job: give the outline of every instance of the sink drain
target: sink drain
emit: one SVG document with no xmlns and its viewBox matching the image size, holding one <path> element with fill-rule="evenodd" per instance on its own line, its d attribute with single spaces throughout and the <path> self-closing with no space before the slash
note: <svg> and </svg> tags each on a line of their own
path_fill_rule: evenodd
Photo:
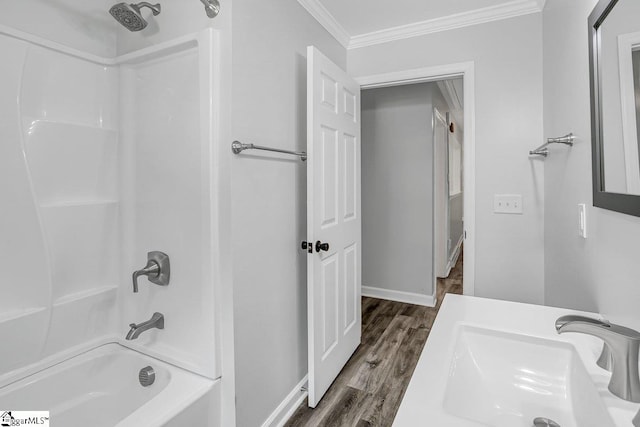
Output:
<svg viewBox="0 0 640 427">
<path fill-rule="evenodd" d="M 552 420 L 547 418 L 542 417 L 538 417 L 533 420 L 534 427 L 561 427 L 559 424 Z"/>
</svg>

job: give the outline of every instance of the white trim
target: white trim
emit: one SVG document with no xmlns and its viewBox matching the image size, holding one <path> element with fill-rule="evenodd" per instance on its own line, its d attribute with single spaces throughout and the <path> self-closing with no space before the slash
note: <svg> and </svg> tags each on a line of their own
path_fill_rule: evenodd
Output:
<svg viewBox="0 0 640 427">
<path fill-rule="evenodd" d="M 431 176 L 433 200 L 432 207 L 432 242 L 433 266 L 432 288 L 434 293 L 437 291 L 437 281 L 442 260 L 438 263 L 438 246 L 442 244 L 442 241 L 437 241 L 441 238 L 448 239 L 450 227 L 449 220 L 449 202 L 448 169 L 449 163 L 446 161 L 445 187 L 443 197 L 444 200 L 440 200 L 437 193 L 438 182 L 436 178 L 438 154 L 438 149 L 436 145 L 436 132 L 437 122 L 441 123 L 446 134 L 446 140 L 444 141 L 445 157 L 448 158 L 448 139 L 449 133 L 447 120 L 436 107 L 433 107 L 432 134 L 432 176 Z M 444 230 L 437 231 L 443 224 L 438 223 L 438 217 L 439 209 L 443 209 L 441 204 L 445 206 L 443 216 L 444 224 Z M 448 268 L 448 244 L 445 243 L 445 252 L 444 257 L 446 273 L 444 277 L 447 277 L 449 273 Z"/>
<path fill-rule="evenodd" d="M 448 271 L 447 278 L 450 273 L 451 269 L 455 266 L 458 260 L 461 250 L 462 244 L 464 240 L 462 235 L 461 235 L 456 246 L 454 251 L 448 263 L 447 270 Z"/>
<path fill-rule="evenodd" d="M 298 0 L 298 3 L 330 33 L 343 47 L 348 48 L 351 38 L 348 32 L 344 28 L 324 6 L 319 0 Z"/>
<path fill-rule="evenodd" d="M 299 4 L 307 10 L 341 45 L 348 49 L 353 49 L 438 32 L 495 21 L 543 11 L 546 0 L 513 0 L 502 4 L 436 18 L 394 27 L 352 36 L 326 8 L 320 0 L 298 0 Z"/>
<path fill-rule="evenodd" d="M 308 394 L 306 387 L 308 380 L 308 376 L 306 375 L 285 398 L 268 418 L 263 422 L 262 427 L 280 427 L 284 425 L 294 413 L 307 396 Z"/>
<path fill-rule="evenodd" d="M 411 84 L 427 82 L 459 77 L 464 74 L 463 69 L 473 68 L 473 62 L 466 62 L 437 66 L 405 70 L 358 77 L 354 79 L 363 87 L 367 89 Z M 466 89 L 464 93 L 466 97 Z"/>
<path fill-rule="evenodd" d="M 451 110 L 458 111 L 463 110 L 463 106 L 458 93 L 452 80 L 444 80 L 442 81 L 438 81 L 437 84 L 441 92 L 445 98 Z"/>
<path fill-rule="evenodd" d="M 439 80 L 454 77 L 463 77 L 464 129 L 465 140 L 463 147 L 463 202 L 464 222 L 465 260 L 463 266 L 464 285 L 463 290 L 463 295 L 475 295 L 475 171 L 476 155 L 475 126 L 475 69 L 474 62 L 459 63 L 359 77 L 355 79 L 363 89 L 369 88 L 393 86 Z"/>
<path fill-rule="evenodd" d="M 431 307 L 435 307 L 435 300 L 434 295 L 427 295 L 401 291 L 380 288 L 367 286 L 362 285 L 362 296 L 370 297 L 417 305 Z"/>
<path fill-rule="evenodd" d="M 535 0 L 514 0 L 506 3 L 428 20 L 399 26 L 350 37 L 348 49 L 354 49 L 433 33 L 495 21 L 540 12 L 542 9 L 539 2 Z"/>
</svg>

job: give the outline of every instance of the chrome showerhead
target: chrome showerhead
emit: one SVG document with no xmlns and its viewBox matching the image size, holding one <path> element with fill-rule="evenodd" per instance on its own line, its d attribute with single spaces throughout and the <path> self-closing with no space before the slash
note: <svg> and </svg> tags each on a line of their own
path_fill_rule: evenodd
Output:
<svg viewBox="0 0 640 427">
<path fill-rule="evenodd" d="M 156 4 L 154 5 L 147 2 L 143 2 L 135 4 L 119 3 L 111 7 L 109 12 L 119 23 L 132 32 L 143 30 L 148 24 L 141 14 L 140 9 L 144 7 L 151 9 L 154 16 L 158 15 L 161 11 L 161 4 Z"/>
</svg>

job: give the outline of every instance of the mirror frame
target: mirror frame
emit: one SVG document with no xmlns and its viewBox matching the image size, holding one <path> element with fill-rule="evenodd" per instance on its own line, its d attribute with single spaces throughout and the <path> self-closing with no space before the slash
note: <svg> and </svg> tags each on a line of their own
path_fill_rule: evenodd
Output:
<svg viewBox="0 0 640 427">
<path fill-rule="evenodd" d="M 588 19 L 589 35 L 590 92 L 591 106 L 592 171 L 593 206 L 635 216 L 640 216 L 640 195 L 609 192 L 605 191 L 603 152 L 603 132 L 601 124 L 602 115 L 600 101 L 601 90 L 600 85 L 600 79 L 601 69 L 599 61 L 599 52 L 601 46 L 599 28 L 619 0 L 600 0 L 593 10 Z"/>
</svg>

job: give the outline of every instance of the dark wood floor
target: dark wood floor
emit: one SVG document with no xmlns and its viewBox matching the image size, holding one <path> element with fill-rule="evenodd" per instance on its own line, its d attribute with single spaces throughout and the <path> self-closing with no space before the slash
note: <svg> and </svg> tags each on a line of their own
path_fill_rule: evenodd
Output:
<svg viewBox="0 0 640 427">
<path fill-rule="evenodd" d="M 315 409 L 308 408 L 306 399 L 285 426 L 355 426 L 359 427 L 374 426 L 391 426 L 445 293 L 462 294 L 462 253 L 455 267 L 447 279 L 438 279 L 437 294 L 437 307 L 431 308 L 365 297 L 362 300 L 362 342 Z"/>
</svg>

